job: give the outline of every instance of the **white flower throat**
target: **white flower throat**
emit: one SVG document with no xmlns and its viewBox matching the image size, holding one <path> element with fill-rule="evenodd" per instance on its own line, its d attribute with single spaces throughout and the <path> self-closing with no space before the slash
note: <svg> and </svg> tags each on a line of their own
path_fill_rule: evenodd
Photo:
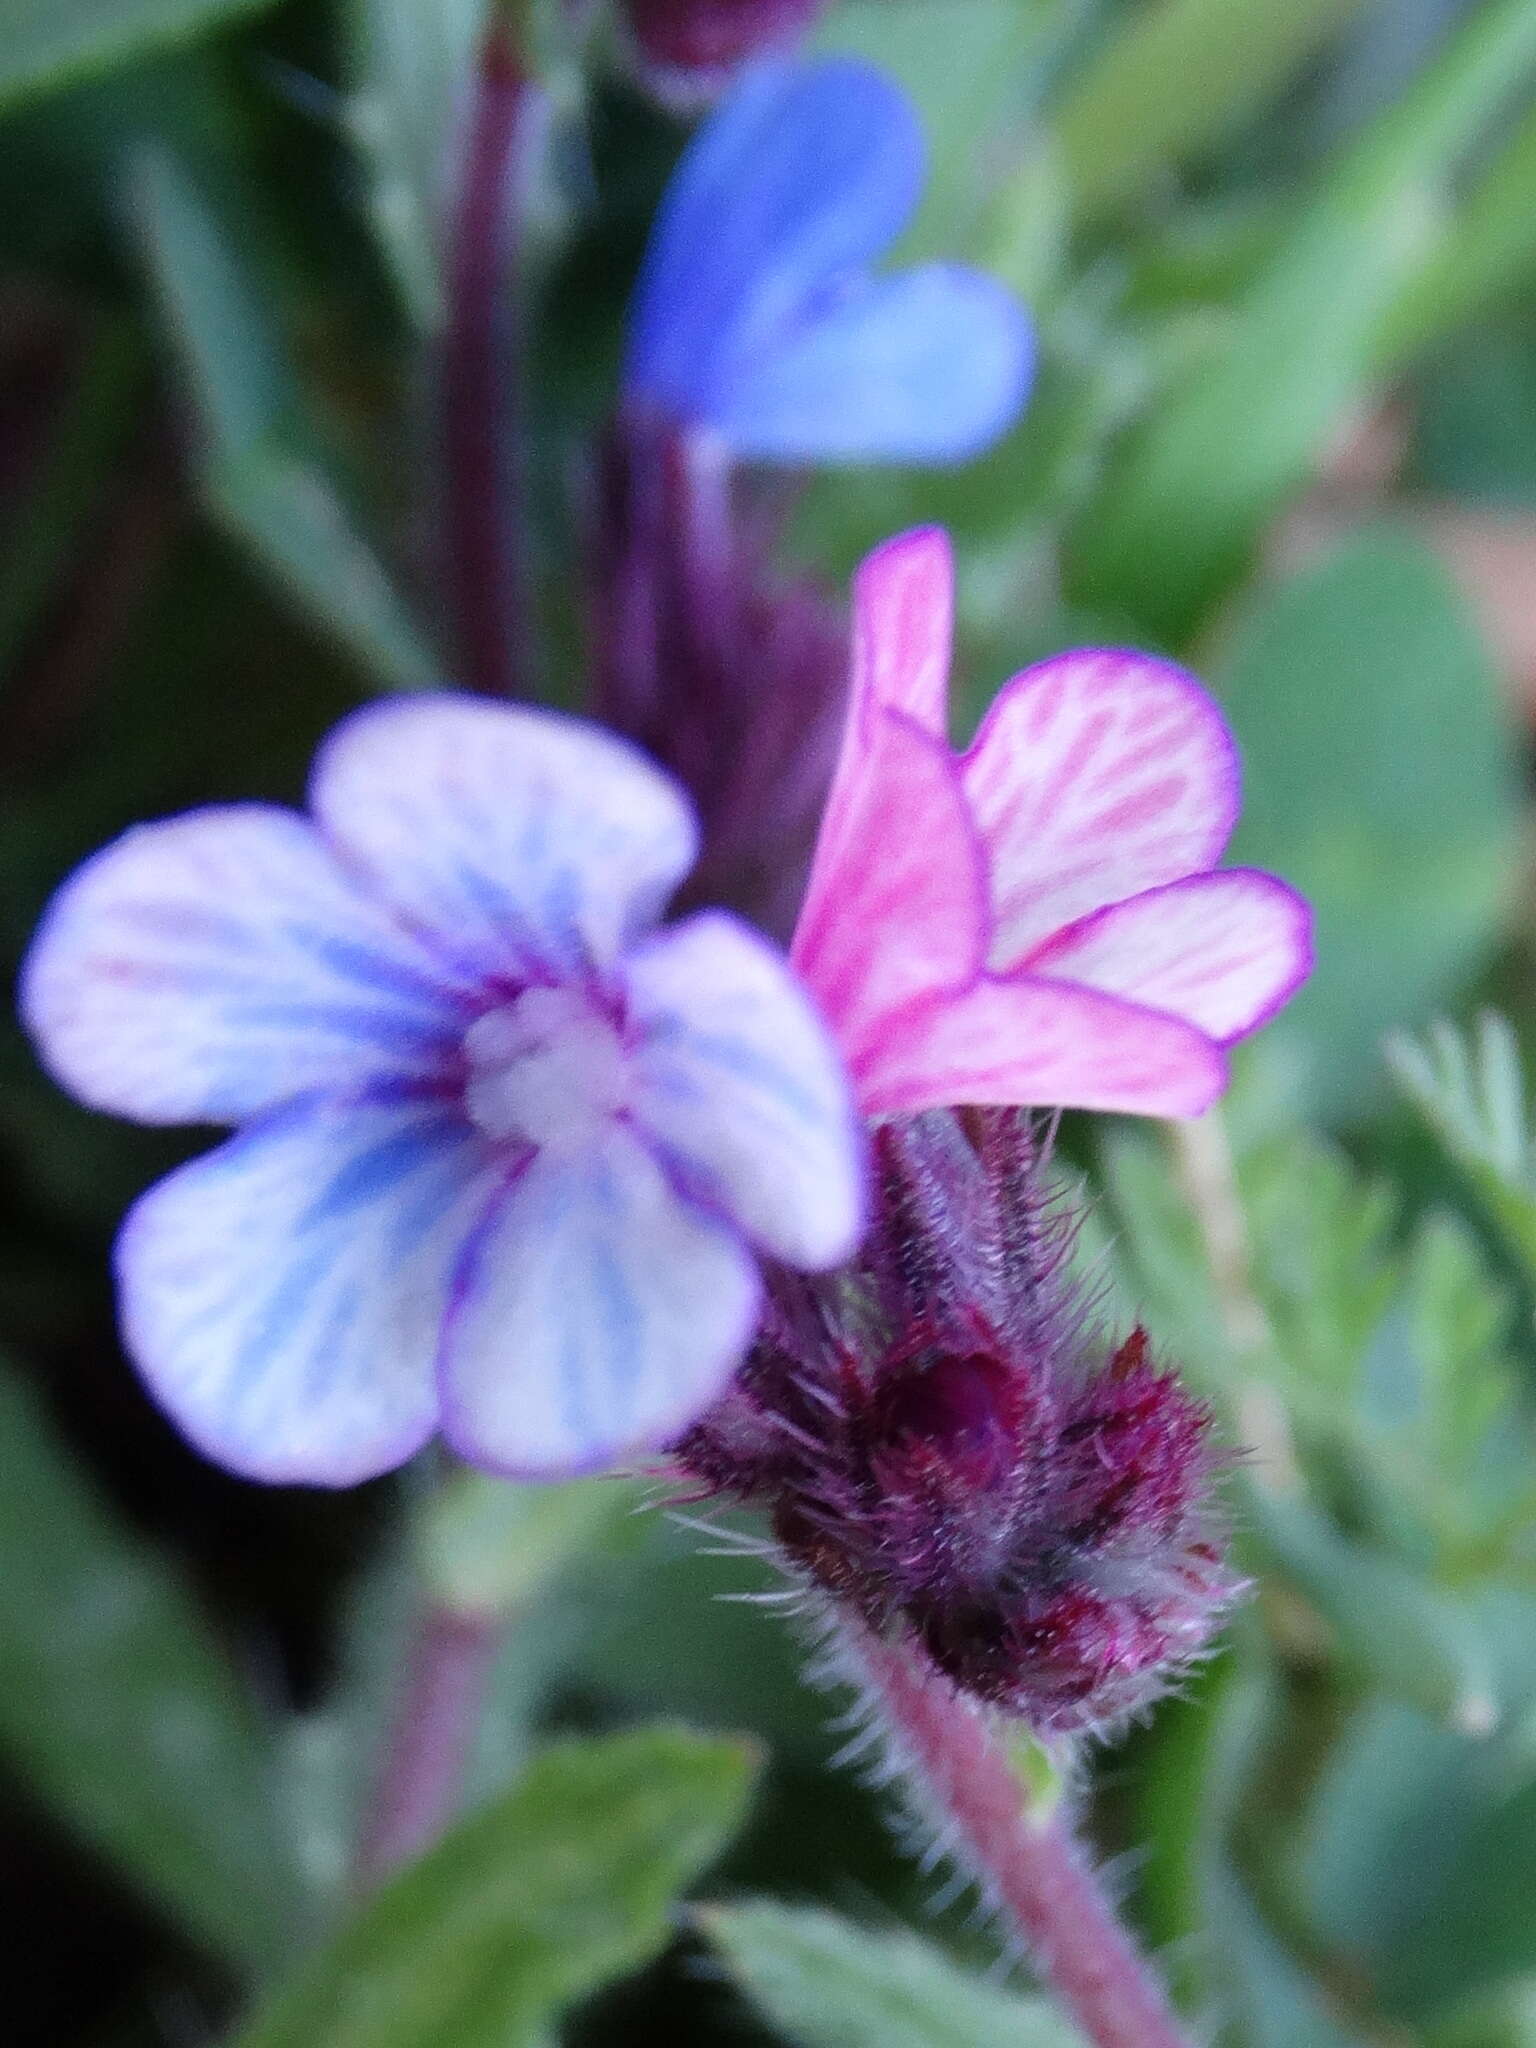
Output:
<svg viewBox="0 0 1536 2048">
<path fill-rule="evenodd" d="M 476 1020 L 462 1041 L 469 1070 L 464 1096 L 466 1112 L 479 1129 L 493 1139 L 521 1138 L 540 1148 L 571 1152 L 591 1142 L 627 1101 L 630 1088 L 629 1060 L 618 1032 L 583 993 L 567 988 L 536 987 Z"/>
</svg>

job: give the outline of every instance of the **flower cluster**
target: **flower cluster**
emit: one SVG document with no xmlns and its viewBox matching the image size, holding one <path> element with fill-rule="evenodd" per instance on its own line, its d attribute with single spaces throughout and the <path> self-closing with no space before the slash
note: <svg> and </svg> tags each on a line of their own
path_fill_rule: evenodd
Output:
<svg viewBox="0 0 1536 2048">
<path fill-rule="evenodd" d="M 1143 1331 L 1106 1346 L 1068 1270 L 1073 1224 L 1048 1190 L 1039 1136 L 1017 1112 L 927 1113 L 876 1133 L 877 1219 L 855 1263 L 828 1279 L 777 1276 L 761 1336 L 729 1392 L 674 1448 L 697 1491 L 760 1507 L 799 1574 L 879 1630 L 905 1628 L 955 1685 L 1050 1736 L 1108 1727 L 1145 1704 L 1201 1654 L 1237 1587 L 1221 1562 L 1221 1524 L 1213 1509 L 1209 1413 L 1151 1360 Z"/>
</svg>

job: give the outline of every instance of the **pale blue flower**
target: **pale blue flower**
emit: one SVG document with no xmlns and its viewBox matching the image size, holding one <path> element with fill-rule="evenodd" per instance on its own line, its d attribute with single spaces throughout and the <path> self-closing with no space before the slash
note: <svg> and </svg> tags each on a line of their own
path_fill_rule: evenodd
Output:
<svg viewBox="0 0 1536 2048">
<path fill-rule="evenodd" d="M 443 695 L 370 708 L 344 721 L 319 754 L 306 815 L 260 804 L 205 809 L 132 831 L 87 863 L 54 899 L 23 970 L 22 1012 L 47 1066 L 86 1103 L 152 1123 L 235 1122 L 239 1134 L 150 1189 L 125 1221 L 116 1256 L 125 1340 L 152 1391 L 186 1434 L 219 1463 L 264 1480 L 344 1485 L 400 1464 L 439 1430 L 471 1462 L 534 1475 L 588 1469 L 675 1435 L 718 1393 L 751 1339 L 760 1300 L 756 1251 L 815 1269 L 847 1256 L 860 1224 L 862 1154 L 840 1062 L 809 1001 L 768 942 L 721 912 L 651 929 L 697 851 L 693 816 L 676 787 L 623 740 L 556 714 Z"/>
</svg>

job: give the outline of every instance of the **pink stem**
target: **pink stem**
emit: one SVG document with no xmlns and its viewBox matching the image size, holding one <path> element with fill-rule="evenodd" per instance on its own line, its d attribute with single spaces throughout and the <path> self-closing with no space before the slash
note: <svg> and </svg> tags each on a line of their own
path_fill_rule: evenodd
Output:
<svg viewBox="0 0 1536 2048">
<path fill-rule="evenodd" d="M 456 1813 L 502 1630 L 496 1617 L 428 1606 L 420 1618 L 357 1857 L 355 1876 L 360 1887 L 371 1888 L 435 1841 Z"/>
<path fill-rule="evenodd" d="M 538 88 L 523 72 L 506 29 L 494 22 L 486 35 L 475 80 L 449 234 L 446 323 L 440 358 L 443 553 L 453 657 L 459 682 L 490 695 L 515 695 L 520 683 L 523 619 L 519 534 L 521 393 L 514 269 L 520 174 L 532 149 L 542 103 Z"/>
<path fill-rule="evenodd" d="M 954 1826 L 964 1844 L 959 1851 L 1023 1937 L 1035 1967 L 1096 2048 L 1190 2048 L 1190 2042 L 1150 1967 L 1119 1920 L 1078 1843 L 1057 1813 L 1032 1822 L 1018 1775 L 977 1709 L 936 1673 L 923 1669 L 905 1647 L 877 1638 L 845 1617 L 843 1637 L 877 1696 L 916 1790 Z"/>
</svg>

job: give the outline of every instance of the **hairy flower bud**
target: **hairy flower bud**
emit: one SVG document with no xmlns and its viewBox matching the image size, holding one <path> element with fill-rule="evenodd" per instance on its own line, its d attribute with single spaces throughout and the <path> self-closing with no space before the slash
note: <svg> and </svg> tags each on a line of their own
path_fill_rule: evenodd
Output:
<svg viewBox="0 0 1536 2048">
<path fill-rule="evenodd" d="M 820 14 L 823 0 L 624 0 L 623 11 L 637 57 L 661 97 L 682 106 L 709 96 L 721 88 L 741 62 L 789 47 Z"/>
<path fill-rule="evenodd" d="M 1210 1413 L 1152 1359 L 1144 1330 L 1107 1349 L 1068 1266 L 1076 1219 L 1047 1185 L 1039 1128 L 1013 1111 L 932 1112 L 876 1131 L 877 1219 L 856 1264 L 829 1278 L 776 1277 L 762 1336 L 730 1391 L 674 1448 L 703 1490 L 763 1507 L 794 1566 L 881 1631 L 904 1626 L 955 1684 L 1050 1735 L 1107 1727 L 1148 1702 L 1201 1653 L 1238 1586 L 1223 1564 Z"/>
</svg>

